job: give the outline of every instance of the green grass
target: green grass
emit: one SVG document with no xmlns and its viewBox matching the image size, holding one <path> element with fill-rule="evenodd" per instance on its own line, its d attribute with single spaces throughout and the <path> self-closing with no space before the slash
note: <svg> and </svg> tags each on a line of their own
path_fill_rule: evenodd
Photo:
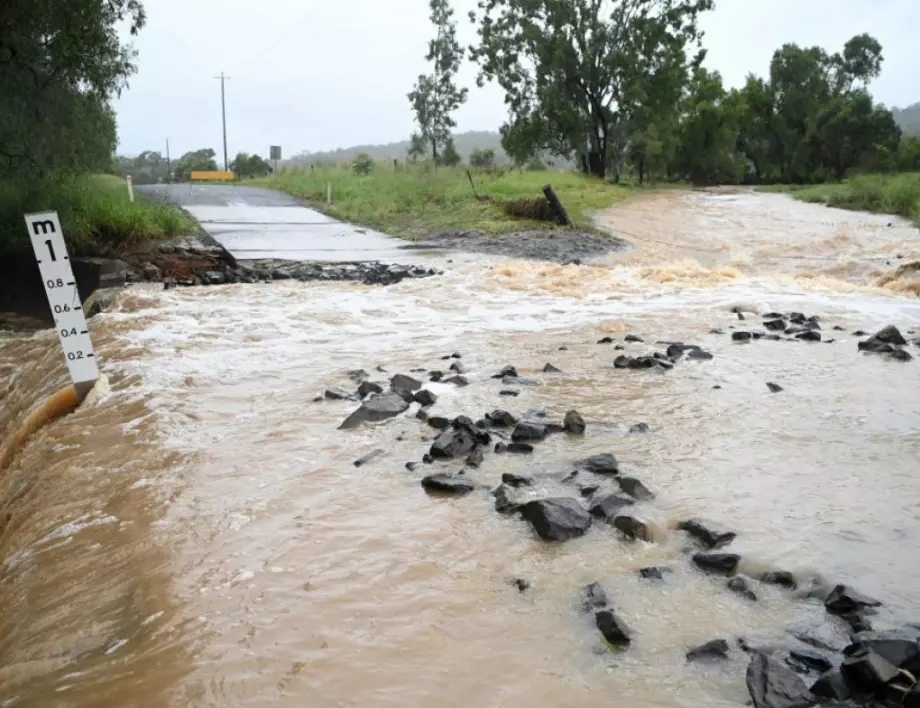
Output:
<svg viewBox="0 0 920 708">
<path fill-rule="evenodd" d="M 593 229 L 592 212 L 608 207 L 632 193 L 628 188 L 615 186 L 601 180 L 566 172 L 473 171 L 477 194 L 490 200 L 475 198 L 464 168 L 431 168 L 411 166 L 397 170 L 379 167 L 366 176 L 357 175 L 347 167 L 321 167 L 312 172 L 308 169 L 283 170 L 273 176 L 249 181 L 245 184 L 276 189 L 287 193 L 334 217 L 406 238 L 417 239 L 441 230 L 480 229 L 490 234 L 499 234 L 530 227 L 551 228 L 549 223 L 511 217 L 501 207 L 502 200 L 542 197 L 541 187 L 551 183 L 577 228 Z M 332 183 L 332 205 L 326 204 L 326 183 Z"/>
<path fill-rule="evenodd" d="M 761 187 L 761 191 L 787 192 L 801 201 L 826 204 L 833 207 L 899 215 L 913 221 L 916 225 L 920 227 L 920 173 L 906 173 L 895 175 L 866 174 L 858 176 L 840 183 L 834 183 L 814 185 L 775 185 Z"/>
<path fill-rule="evenodd" d="M 125 182 L 116 176 L 99 174 L 57 178 L 31 184 L 19 182 L 0 181 L 0 252 L 29 248 L 29 239 L 23 218 L 24 213 L 56 209 L 60 217 L 65 236 L 74 255 L 112 255 L 145 241 L 198 232 L 198 224 L 184 212 L 169 205 L 148 201 L 136 195 L 135 201 L 130 203 Z"/>
</svg>

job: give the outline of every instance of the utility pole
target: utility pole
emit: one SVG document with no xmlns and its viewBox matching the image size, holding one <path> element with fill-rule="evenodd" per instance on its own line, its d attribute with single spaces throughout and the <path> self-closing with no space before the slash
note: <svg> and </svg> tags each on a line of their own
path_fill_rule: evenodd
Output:
<svg viewBox="0 0 920 708">
<path fill-rule="evenodd" d="M 222 71 L 220 77 L 213 77 L 221 80 L 221 96 L 222 110 L 223 132 L 224 171 L 229 171 L 227 144 L 226 119 L 225 88 L 225 80 L 232 78 L 230 77 L 226 77 Z"/>
<path fill-rule="evenodd" d="M 166 153 L 167 171 L 166 182 L 170 184 L 172 177 L 170 161 L 170 155 L 169 140 L 170 139 L 166 138 Z"/>
</svg>

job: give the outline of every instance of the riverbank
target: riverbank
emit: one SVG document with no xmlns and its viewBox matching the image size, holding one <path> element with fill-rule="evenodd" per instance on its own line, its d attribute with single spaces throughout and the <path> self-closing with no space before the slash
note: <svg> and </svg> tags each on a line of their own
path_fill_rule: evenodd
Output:
<svg viewBox="0 0 920 708">
<path fill-rule="evenodd" d="M 419 240 L 438 234 L 477 230 L 490 236 L 537 228 L 555 231 L 561 230 L 549 221 L 526 217 L 539 215 L 544 201 L 542 187 L 551 183 L 577 230 L 595 231 L 592 214 L 630 196 L 634 190 L 574 173 L 545 171 L 525 172 L 507 169 L 471 170 L 472 184 L 465 167 L 435 169 L 404 165 L 398 169 L 379 168 L 366 175 L 358 175 L 348 166 L 285 169 L 269 177 L 248 181 L 249 185 L 277 189 L 305 202 L 323 213 L 338 219 L 373 228 L 397 237 Z M 332 202 L 327 204 L 327 189 L 331 184 Z"/>
<path fill-rule="evenodd" d="M 894 175 L 868 174 L 858 176 L 844 182 L 813 185 L 773 185 L 758 187 L 759 191 L 788 193 L 799 200 L 812 203 L 822 203 L 833 207 L 877 213 L 895 214 L 911 220 L 920 228 L 920 173 L 905 173 Z"/>
</svg>

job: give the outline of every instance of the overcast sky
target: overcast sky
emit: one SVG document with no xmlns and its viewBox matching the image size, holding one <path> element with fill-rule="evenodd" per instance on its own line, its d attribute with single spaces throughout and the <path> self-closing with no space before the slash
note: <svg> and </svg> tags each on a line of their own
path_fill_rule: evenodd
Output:
<svg viewBox="0 0 920 708">
<path fill-rule="evenodd" d="M 149 23 L 135 40 L 139 71 L 117 103 L 121 154 L 134 155 L 145 149 L 163 150 L 168 136 L 173 157 L 193 149 L 212 147 L 221 155 L 220 82 L 214 79 L 222 71 L 232 78 L 227 83 L 228 146 L 231 157 L 239 150 L 267 155 L 269 144 L 281 144 L 286 158 L 298 152 L 405 140 L 414 128 L 406 94 L 425 67 L 424 56 L 431 33 L 426 0 L 145 0 Z M 920 85 L 915 79 L 920 59 L 920 0 L 716 0 L 717 9 L 702 20 L 710 68 L 720 71 L 728 86 L 741 85 L 747 73 L 766 74 L 773 51 L 787 41 L 837 51 L 852 35 L 868 31 L 882 42 L 885 60 L 882 75 L 871 87 L 876 98 L 890 106 L 903 106 L 920 101 Z M 505 117 L 501 92 L 496 87 L 476 88 L 474 67 L 466 65 L 460 81 L 471 89 L 469 100 L 457 114 L 458 130 L 495 130 Z M 476 36 L 466 16 L 477 0 L 454 0 L 462 43 L 467 46 Z"/>
</svg>

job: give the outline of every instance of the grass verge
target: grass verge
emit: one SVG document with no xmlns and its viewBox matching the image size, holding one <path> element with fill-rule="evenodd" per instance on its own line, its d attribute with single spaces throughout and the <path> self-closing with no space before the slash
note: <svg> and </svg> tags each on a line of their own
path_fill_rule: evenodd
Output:
<svg viewBox="0 0 920 708">
<path fill-rule="evenodd" d="M 58 212 L 68 244 L 74 255 L 101 255 L 114 254 L 148 240 L 165 238 L 199 231 L 197 223 L 186 213 L 170 205 L 148 201 L 137 196 L 134 202 L 129 201 L 126 185 L 122 179 L 111 175 L 94 174 L 53 178 L 37 183 L 0 181 L 0 253 L 30 248 L 23 217 L 25 213 L 50 210 Z"/>
<path fill-rule="evenodd" d="M 895 214 L 911 220 L 920 228 L 920 173 L 906 173 L 895 175 L 881 175 L 875 174 L 861 175 L 841 183 L 836 183 L 813 185 L 775 185 L 760 187 L 760 191 L 786 192 L 798 199 L 806 202 L 821 203 L 834 207 L 880 213 Z"/>
<path fill-rule="evenodd" d="M 278 189 L 304 201 L 330 216 L 406 238 L 422 238 L 430 232 L 458 229 L 479 229 L 490 234 L 500 234 L 524 228 L 546 228 L 552 226 L 546 222 L 510 216 L 503 207 L 504 201 L 541 197 L 544 184 L 551 184 L 577 227 L 593 231 L 592 212 L 608 207 L 632 193 L 631 189 L 573 173 L 555 172 L 473 171 L 475 194 L 463 167 L 434 169 L 408 166 L 398 170 L 379 167 L 368 175 L 356 175 L 350 168 L 329 166 L 314 169 L 286 169 L 268 177 L 245 182 L 249 185 Z M 327 183 L 332 185 L 332 205 L 326 203 Z"/>
</svg>

